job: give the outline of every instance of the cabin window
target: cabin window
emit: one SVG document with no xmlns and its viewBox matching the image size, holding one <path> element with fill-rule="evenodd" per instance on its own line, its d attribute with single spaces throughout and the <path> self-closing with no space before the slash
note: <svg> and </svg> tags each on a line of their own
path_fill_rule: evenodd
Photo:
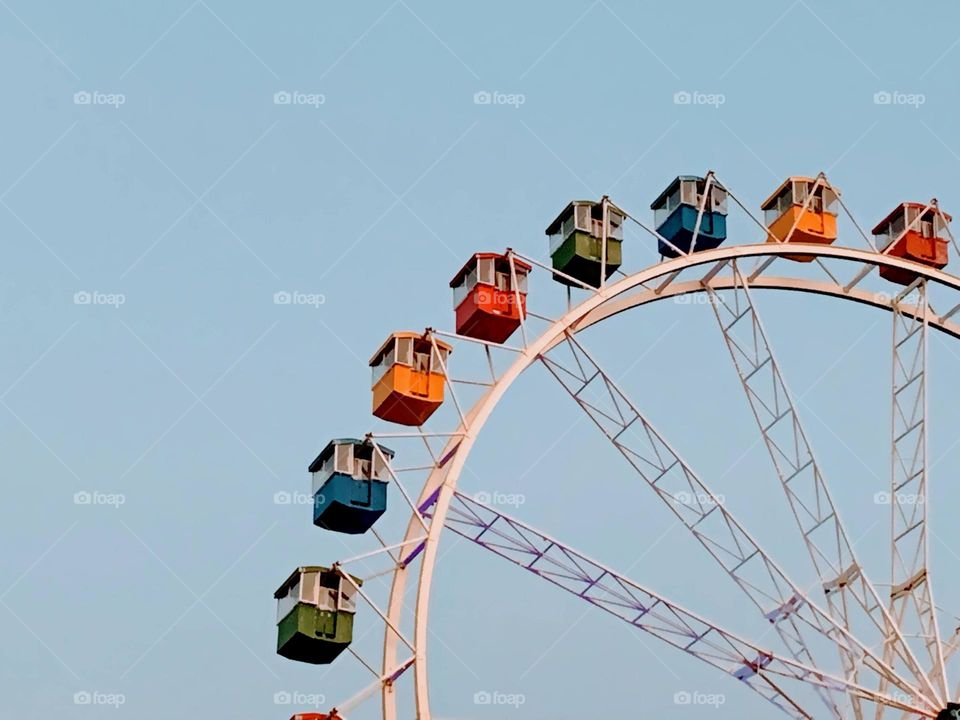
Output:
<svg viewBox="0 0 960 720">
<path fill-rule="evenodd" d="M 495 285 L 495 273 L 494 258 L 483 258 L 479 260 L 479 269 L 478 282 L 484 284 L 491 285 Z"/>
<path fill-rule="evenodd" d="M 802 206 L 806 201 L 808 194 L 808 185 L 804 182 L 795 182 L 793 185 L 793 203 Z"/>
<path fill-rule="evenodd" d="M 666 220 L 670 214 L 667 210 L 666 201 L 658 207 L 654 208 L 654 220 L 655 226 L 659 228 Z"/>
<path fill-rule="evenodd" d="M 352 613 L 356 613 L 356 602 L 355 595 L 356 591 L 346 580 L 341 581 L 340 594 L 337 609 L 344 612 Z"/>
<path fill-rule="evenodd" d="M 575 213 L 576 229 L 589 233 L 593 233 L 593 227 L 591 215 L 591 207 L 588 205 L 577 205 L 575 208 Z"/>
<path fill-rule="evenodd" d="M 946 234 L 947 228 L 947 224 L 944 217 L 939 213 L 934 213 L 934 219 L 933 217 L 935 237 L 942 237 Z"/>
<path fill-rule="evenodd" d="M 424 352 L 415 352 L 414 355 L 413 370 L 419 373 L 428 373 L 430 370 L 430 357 L 428 353 Z"/>
<path fill-rule="evenodd" d="M 667 197 L 666 208 L 668 214 L 673 212 L 680 204 L 681 190 L 679 186 Z"/>
<path fill-rule="evenodd" d="M 354 470 L 353 463 L 353 444 L 344 444 L 335 447 L 336 467 L 336 472 L 352 475 Z"/>
<path fill-rule="evenodd" d="M 496 274 L 496 289 L 507 292 L 511 290 L 510 273 L 498 271 Z"/>
<path fill-rule="evenodd" d="M 382 481 L 386 481 L 390 475 L 389 470 L 388 459 L 385 453 L 376 449 L 372 449 L 373 478 Z"/>
<path fill-rule="evenodd" d="M 660 207 L 654 209 L 654 221 L 656 226 L 660 227 L 669 217 L 680 203 L 681 191 L 680 185 L 666 197 Z"/>
<path fill-rule="evenodd" d="M 322 462 L 320 467 L 316 472 L 312 473 L 312 486 L 314 495 L 323 484 L 334 473 L 335 459 L 335 452 L 331 452 L 329 456 Z"/>
<path fill-rule="evenodd" d="M 277 622 L 279 622 L 290 613 L 299 601 L 299 580 L 295 584 L 287 588 L 286 594 L 278 598 L 277 617 Z"/>
<path fill-rule="evenodd" d="M 477 263 L 474 263 L 474 265 L 466 275 L 463 282 L 464 288 L 471 289 L 477 284 L 479 273 Z"/>
<path fill-rule="evenodd" d="M 526 294 L 528 291 L 528 275 L 526 271 L 516 268 L 515 272 L 517 283 L 517 291 L 522 294 Z"/>
<path fill-rule="evenodd" d="M 681 202 L 690 205 L 698 205 L 697 183 L 694 181 L 683 181 L 681 184 Z"/>
<path fill-rule="evenodd" d="M 300 600 L 306 603 L 312 604 L 316 604 L 317 598 L 317 572 L 313 571 L 303 573 L 300 579 Z"/>
<path fill-rule="evenodd" d="M 933 230 L 933 224 L 932 220 L 925 220 L 920 223 L 920 231 L 922 236 L 926 238 L 931 238 L 935 237 Z"/>
<path fill-rule="evenodd" d="M 354 457 L 354 469 L 352 475 L 354 478 L 367 480 L 371 479 L 372 464 L 371 460 L 358 457 Z"/>
<path fill-rule="evenodd" d="M 443 369 L 446 362 L 447 352 L 438 346 L 432 346 L 430 353 L 431 372 L 443 374 Z"/>
<path fill-rule="evenodd" d="M 372 367 L 372 384 L 375 385 L 383 376 L 395 362 L 395 340 L 390 343 L 388 348 L 380 353 L 380 354 L 374 361 Z"/>
<path fill-rule="evenodd" d="M 788 210 L 793 201 L 792 189 L 789 183 L 769 204 L 764 211 L 765 222 L 769 226 Z"/>
<path fill-rule="evenodd" d="M 890 244 L 891 238 L 889 234 L 889 225 L 884 225 L 875 236 L 875 240 L 878 250 L 883 250 Z"/>
<path fill-rule="evenodd" d="M 396 363 L 403 364 L 409 366 L 413 365 L 413 359 L 414 339 L 410 337 L 398 338 L 396 346 Z"/>
<path fill-rule="evenodd" d="M 549 253 L 552 257 L 560 247 L 569 235 L 569 231 L 567 229 L 567 220 L 562 225 L 561 230 L 552 235 L 548 236 Z M 572 222 L 571 224 L 571 231 L 572 229 Z"/>
<path fill-rule="evenodd" d="M 727 192 L 723 189 L 714 184 L 711 190 L 712 206 L 713 211 L 723 214 L 727 214 Z"/>
<path fill-rule="evenodd" d="M 464 274 L 459 284 L 453 287 L 453 296 L 454 308 L 458 307 L 466 298 L 475 286 L 477 281 L 478 273 L 476 260 L 468 272 Z"/>
<path fill-rule="evenodd" d="M 899 214 L 894 218 L 892 219 L 889 225 L 889 234 L 891 238 L 891 241 L 895 240 L 904 232 L 906 225 L 903 214 Z"/>
<path fill-rule="evenodd" d="M 335 612 L 337 608 L 337 590 L 324 586 L 323 586 L 318 589 L 320 590 L 316 605 L 319 609 L 328 611 Z"/>
<path fill-rule="evenodd" d="M 396 339 L 392 342 L 391 342 L 381 358 L 381 364 L 386 367 L 392 366 L 396 361 Z"/>
<path fill-rule="evenodd" d="M 461 281 L 461 283 L 453 287 L 453 307 L 456 308 L 465 300 L 469 293 L 468 287 L 464 281 Z"/>
<path fill-rule="evenodd" d="M 835 215 L 837 214 L 838 195 L 832 188 L 827 187 L 823 187 L 821 192 L 823 203 L 823 211 L 827 213 Z"/>
<path fill-rule="evenodd" d="M 612 208 L 608 208 L 608 238 L 622 241 L 623 237 L 623 230 L 624 216 Z"/>
</svg>

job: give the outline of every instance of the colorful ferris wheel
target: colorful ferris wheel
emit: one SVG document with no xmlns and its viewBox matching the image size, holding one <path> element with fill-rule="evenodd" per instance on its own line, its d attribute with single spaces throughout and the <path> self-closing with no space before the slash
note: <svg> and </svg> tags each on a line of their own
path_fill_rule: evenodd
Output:
<svg viewBox="0 0 960 720">
<path fill-rule="evenodd" d="M 570 202 L 547 227 L 549 261 L 513 250 L 475 253 L 452 277 L 454 329 L 392 332 L 371 357 L 372 411 L 385 429 L 330 441 L 311 464 L 314 525 L 349 542 L 362 536 L 371 548 L 337 561 L 295 569 L 277 591 L 278 654 L 302 663 L 356 662 L 370 678 L 323 713 L 300 713 L 297 720 L 346 718 L 363 705 L 378 705 L 383 720 L 431 720 L 429 658 L 431 593 L 443 532 L 453 533 L 658 640 L 667 652 L 685 653 L 762 697 L 774 713 L 796 718 L 960 718 L 960 692 L 949 677 L 950 661 L 960 645 L 936 604 L 928 548 L 928 341 L 930 330 L 960 339 L 960 278 L 944 272 L 953 240 L 949 217 L 936 202 L 902 202 L 867 234 L 825 175 L 787 178 L 761 205 L 762 221 L 710 171 L 704 176 L 680 175 L 652 202 L 653 223 L 648 225 L 608 198 Z M 770 629 L 761 640 L 744 637 L 458 488 L 471 451 L 497 405 L 524 372 L 545 372 L 625 460 L 632 473 L 700 545 L 706 559 L 730 578 L 744 605 Z M 693 293 L 707 299 L 773 469 L 765 480 L 778 483 L 818 582 L 799 584 L 737 516 L 736 503 L 728 503 L 682 455 L 681 445 L 666 437 L 583 343 L 582 332 L 630 310 Z M 861 563 L 753 298 L 757 291 L 810 293 L 891 313 L 889 468 L 889 566 L 881 579 Z M 759 229 L 759 243 L 728 243 L 728 210 L 735 209 Z M 528 289 L 529 275 L 543 271 L 559 284 L 554 313 Z M 633 242 L 655 245 L 661 261 L 634 272 L 624 269 Z M 357 650 L 356 635 L 382 631 L 382 651 L 374 658 Z M 855 243 L 837 245 L 840 215 L 847 217 Z M 372 589 L 373 580 L 385 587 L 381 598 Z"/>
</svg>

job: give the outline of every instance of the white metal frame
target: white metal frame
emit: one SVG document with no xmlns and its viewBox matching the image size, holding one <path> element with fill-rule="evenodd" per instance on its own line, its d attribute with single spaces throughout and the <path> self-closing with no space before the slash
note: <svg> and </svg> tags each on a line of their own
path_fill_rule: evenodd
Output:
<svg viewBox="0 0 960 720">
<path fill-rule="evenodd" d="M 447 375 L 447 382 L 460 425 L 452 432 L 371 433 L 373 442 L 390 438 L 420 439 L 430 450 L 432 465 L 408 469 L 425 477 L 419 497 L 408 496 L 396 470 L 389 471 L 412 509 L 404 539 L 361 557 L 382 553 L 390 556 L 392 581 L 388 605 L 382 610 L 364 595 L 385 623 L 382 665 L 375 684 L 362 693 L 363 698 L 380 689 L 384 720 L 398 720 L 394 683 L 412 667 L 417 720 L 430 720 L 427 650 L 431 590 L 442 529 L 455 524 L 462 500 L 455 490 L 471 448 L 494 408 L 516 379 L 532 365 L 542 363 L 550 367 L 549 352 L 562 345 L 578 347 L 588 357 L 576 339 L 577 333 L 623 311 L 679 295 L 743 288 L 744 278 L 740 272 L 724 273 L 750 258 L 760 261 L 748 278 L 750 289 L 774 289 L 814 293 L 858 302 L 897 312 L 889 295 L 859 288 L 860 281 L 878 264 L 910 270 L 954 297 L 948 310 L 938 315 L 927 303 L 922 308 L 901 306 L 898 312 L 960 339 L 960 325 L 951 318 L 960 310 L 960 278 L 871 250 L 792 243 L 765 243 L 757 245 L 730 245 L 669 260 L 589 291 L 587 297 L 553 321 L 528 311 L 523 319 L 522 345 L 501 347 L 478 341 L 486 352 L 513 352 L 512 365 L 498 376 L 490 362 L 490 378 L 483 381 L 456 380 Z M 891 655 L 882 657 L 848 632 L 841 614 L 822 609 L 798 589 L 720 504 L 699 516 L 723 519 L 744 560 L 760 560 L 771 582 L 761 591 L 750 582 L 738 582 L 767 614 L 772 612 L 795 657 L 782 657 L 750 644 L 611 572 L 619 587 L 629 587 L 689 622 L 707 623 L 713 632 L 737 649 L 741 663 L 763 680 L 764 692 L 797 717 L 808 717 L 776 677 L 815 686 L 833 716 L 841 712 L 834 699 L 839 694 L 930 718 L 942 707 L 940 693 L 932 693 L 927 674 L 906 660 L 899 643 L 890 643 Z M 895 685 L 904 696 L 896 697 L 868 688 L 854 673 L 839 679 L 817 671 L 803 637 L 812 632 L 828 638 L 849 659 L 848 666 L 872 671 L 884 687 Z M 601 380 L 625 412 L 618 420 L 642 428 L 660 453 L 670 448 L 635 408 L 595 363 L 591 374 L 581 373 L 581 380 Z M 764 273 L 776 259 L 800 252 L 814 256 L 826 275 L 821 279 L 787 275 L 774 276 Z M 671 449 L 663 456 L 690 486 L 711 492 Z M 458 381 L 483 386 L 481 397 L 470 407 L 460 403 L 454 387 Z M 853 271 L 853 279 L 844 283 L 824 263 L 840 264 Z M 412 613 L 414 627 L 412 638 L 402 636 L 399 629 Z M 547 328 L 534 338 L 529 320 L 545 320 Z M 411 614 L 404 601 L 408 589 L 417 591 Z M 675 512 L 689 514 L 690 508 L 680 509 L 658 490 Z M 526 262 L 544 267 L 534 259 L 511 253 Z M 459 341 L 473 340 L 435 331 Z M 436 440 L 444 442 L 440 450 L 431 446 Z M 401 655 L 401 645 L 414 653 Z M 342 715 L 350 703 L 338 707 Z"/>
</svg>

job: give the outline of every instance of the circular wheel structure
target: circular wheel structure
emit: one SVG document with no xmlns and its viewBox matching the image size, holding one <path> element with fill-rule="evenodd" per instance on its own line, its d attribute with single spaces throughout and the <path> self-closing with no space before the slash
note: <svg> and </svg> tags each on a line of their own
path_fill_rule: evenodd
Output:
<svg viewBox="0 0 960 720">
<path fill-rule="evenodd" d="M 597 283 L 582 282 L 557 270 L 557 265 L 507 249 L 511 284 L 505 292 L 522 308 L 514 336 L 501 343 L 430 328 L 419 339 L 431 344 L 432 371 L 443 376 L 445 411 L 429 422 L 385 429 L 365 435 L 389 476 L 394 514 L 402 504 L 409 518 L 388 532 L 377 524 L 375 548 L 331 565 L 355 594 L 359 625 L 381 620 L 383 629 L 382 658 L 366 658 L 350 649 L 369 675 L 369 682 L 316 718 L 342 718 L 379 701 L 384 720 L 431 720 L 428 645 L 431 600 L 441 538 L 447 530 L 605 611 L 660 642 L 664 653 L 687 653 L 770 702 L 770 717 L 783 713 L 794 718 L 959 718 L 958 689 L 947 676 L 960 638 L 935 605 L 927 542 L 927 346 L 930 329 L 960 339 L 960 278 L 896 252 L 901 233 L 882 247 L 864 231 L 837 197 L 840 206 L 859 235 L 857 246 L 798 241 L 794 232 L 813 208 L 812 192 L 787 231 L 777 236 L 710 173 L 699 196 L 692 242 L 684 248 L 674 244 L 603 197 L 601 270 Z M 745 612 L 753 612 L 770 626 L 764 638 L 752 641 L 457 488 L 473 446 L 495 408 L 521 375 L 536 365 L 570 396 L 571 406 L 584 413 L 624 459 L 653 502 L 660 501 L 740 591 Z M 585 346 L 580 333 L 622 313 L 667 299 L 700 294 L 710 306 L 772 465 L 768 478 L 780 484 L 818 582 L 803 587 L 776 560 L 777 548 L 765 548 Z M 753 299 L 762 290 L 814 294 L 854 302 L 891 314 L 890 576 L 875 580 L 861 564 Z M 633 273 L 606 271 L 607 221 L 612 207 L 674 256 Z M 700 248 L 697 243 L 712 187 L 720 187 L 759 228 L 765 241 Z M 565 312 L 537 313 L 532 293 L 529 309 L 517 283 L 517 270 L 551 273 L 567 286 Z M 406 447 L 416 447 L 427 460 L 410 464 L 399 461 Z M 385 600 L 376 600 L 369 581 L 381 579 Z M 923 208 L 949 220 L 933 200 Z M 829 187 L 822 173 L 814 182 Z"/>
</svg>

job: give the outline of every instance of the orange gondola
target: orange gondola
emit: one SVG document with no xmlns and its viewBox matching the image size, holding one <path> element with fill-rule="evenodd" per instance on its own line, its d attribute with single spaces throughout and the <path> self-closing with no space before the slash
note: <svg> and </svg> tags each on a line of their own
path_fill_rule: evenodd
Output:
<svg viewBox="0 0 960 720">
<path fill-rule="evenodd" d="M 832 244 L 837 238 L 837 208 L 839 191 L 832 187 L 823 176 L 816 178 L 794 176 L 789 178 L 761 204 L 769 234 L 766 242 L 781 242 L 823 244 Z M 798 254 L 785 257 L 800 262 L 812 262 L 815 256 Z"/>
<path fill-rule="evenodd" d="M 382 419 L 408 426 L 421 426 L 443 403 L 446 378 L 445 369 L 448 355 L 452 352 L 452 346 L 435 338 L 428 331 L 422 334 L 411 332 L 398 332 L 391 335 L 372 357 L 369 363 L 372 369 L 373 414 Z"/>
</svg>

